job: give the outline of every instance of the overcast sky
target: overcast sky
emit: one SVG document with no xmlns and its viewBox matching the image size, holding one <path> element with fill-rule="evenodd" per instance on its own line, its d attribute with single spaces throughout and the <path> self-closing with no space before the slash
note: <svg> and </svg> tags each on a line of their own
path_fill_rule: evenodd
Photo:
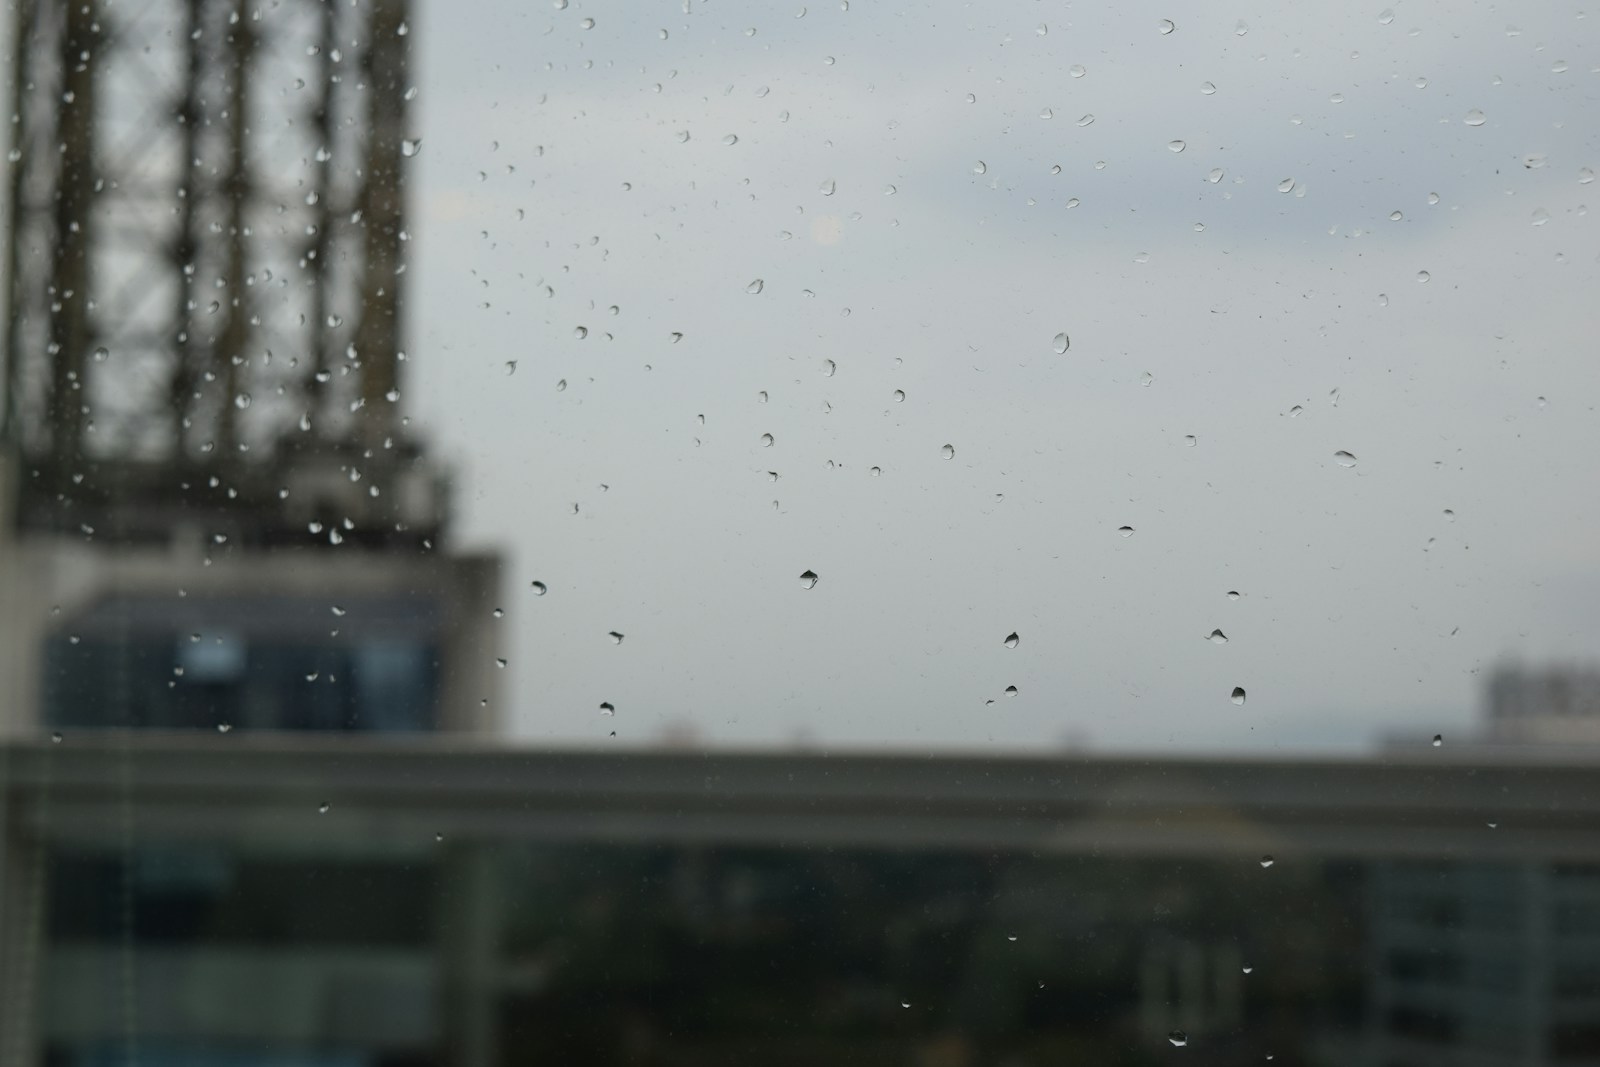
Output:
<svg viewBox="0 0 1600 1067">
<path fill-rule="evenodd" d="M 1468 733 L 1486 674 L 1501 659 L 1581 659 L 1600 649 L 1596 230 L 1585 208 L 1600 161 L 1600 68 L 1595 21 L 1570 4 L 1143 5 L 806 3 L 421 3 L 412 22 L 416 78 L 409 414 L 458 475 L 459 544 L 505 554 L 506 722 L 520 739 L 646 745 L 683 723 L 710 743 L 1052 750 L 1070 739 L 1102 750 L 1332 749 L 1397 731 Z"/>
</svg>

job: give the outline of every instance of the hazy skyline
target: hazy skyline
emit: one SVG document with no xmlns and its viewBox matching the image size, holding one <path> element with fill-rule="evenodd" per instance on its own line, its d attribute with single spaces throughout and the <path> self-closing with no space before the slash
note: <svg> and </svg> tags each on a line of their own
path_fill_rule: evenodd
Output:
<svg viewBox="0 0 1600 1067">
<path fill-rule="evenodd" d="M 422 2 L 412 19 L 414 76 L 409 415 L 458 474 L 460 542 L 506 552 L 507 724 L 522 739 L 651 744 L 669 723 L 691 721 L 709 743 L 928 746 L 1053 747 L 1070 732 L 1101 748 L 1291 748 L 1368 743 L 1378 732 L 1470 729 L 1486 671 L 1503 658 L 1587 659 L 1600 644 L 1600 503 L 1593 494 L 1596 244 L 1585 206 L 1600 156 L 1593 21 L 1560 4 L 1508 9 L 1408 3 L 1329 13 L 1240 5 L 1092 10 L 1034 3 L 957 6 L 651 4 L 625 7 L 488 3 L 461 12 Z"/>
</svg>

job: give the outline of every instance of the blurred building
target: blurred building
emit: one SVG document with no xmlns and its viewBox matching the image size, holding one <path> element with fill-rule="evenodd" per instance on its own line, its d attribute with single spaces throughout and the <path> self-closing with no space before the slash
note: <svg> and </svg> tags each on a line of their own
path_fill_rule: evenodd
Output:
<svg viewBox="0 0 1600 1067">
<path fill-rule="evenodd" d="M 495 724 L 497 559 L 448 552 L 449 479 L 402 417 L 408 73 L 407 0 L 347 5 L 304 0 L 261 6 L 222 0 L 162 0 L 134 5 L 23 0 L 13 7 L 12 111 L 0 426 L 0 652 L 0 734 L 99 726 L 307 730 L 491 730 Z"/>
<path fill-rule="evenodd" d="M 1497 669 L 1487 686 L 1487 741 L 1513 743 L 1600 744 L 1600 669 L 1568 666 L 1535 669 L 1514 666 Z"/>
<path fill-rule="evenodd" d="M 1018 1064 L 1276 1063 L 1301 1065 L 1584 1064 L 1600 1058 L 1600 804 L 1591 763 L 1523 750 L 1494 762 L 1427 753 L 1381 761 L 926 758 L 873 755 L 548 752 L 381 737 L 143 733 L 13 741 L 0 746 L 0 1066 L 123 1064 L 339 1067 L 489 1067 L 539 1061 L 600 1065 Z"/>
</svg>

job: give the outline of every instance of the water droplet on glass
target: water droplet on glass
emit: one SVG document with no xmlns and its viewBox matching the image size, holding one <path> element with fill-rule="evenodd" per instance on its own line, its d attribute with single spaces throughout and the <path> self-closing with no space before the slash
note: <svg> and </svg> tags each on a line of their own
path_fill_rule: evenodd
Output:
<svg viewBox="0 0 1600 1067">
<path fill-rule="evenodd" d="M 616 631 L 608 631 L 608 636 L 614 644 L 619 645 L 623 643 L 624 637 L 623 633 Z"/>
<path fill-rule="evenodd" d="M 1295 181 L 1291 178 L 1284 178 L 1277 185 L 1277 190 L 1281 193 L 1289 193 L 1295 188 Z"/>
<path fill-rule="evenodd" d="M 225 734 L 231 731 L 232 725 L 226 722 L 221 722 L 216 725 L 217 732 Z"/>
<path fill-rule="evenodd" d="M 588 30 L 593 28 L 595 24 L 595 20 L 592 18 L 583 18 L 579 24 L 581 29 Z"/>
<path fill-rule="evenodd" d="M 1183 152 L 1186 146 L 1186 142 L 1182 140 L 1175 140 L 1169 141 L 1167 146 L 1169 150 L 1174 153 L 1179 153 Z"/>
<path fill-rule="evenodd" d="M 1168 1039 L 1171 1044 L 1176 1047 L 1182 1047 L 1186 1046 L 1188 1042 L 1188 1038 L 1186 1032 L 1175 1030 L 1168 1033 Z"/>
<path fill-rule="evenodd" d="M 1036 30 L 1036 34 L 1039 36 L 1046 36 L 1048 33 L 1048 28 L 1046 24 L 1040 23 Z"/>
<path fill-rule="evenodd" d="M 955 452 L 953 445 L 946 443 L 941 450 L 942 457 L 946 460 L 950 460 L 954 458 Z"/>
<path fill-rule="evenodd" d="M 1356 466 L 1357 462 L 1357 458 L 1350 452 L 1341 450 L 1334 453 L 1334 458 L 1337 464 L 1342 467 L 1349 468 Z"/>
<path fill-rule="evenodd" d="M 1077 122 L 1076 124 L 1081 127 L 1085 127 L 1091 124 L 1096 120 L 1093 114 L 1083 114 Z"/>
<path fill-rule="evenodd" d="M 1532 225 L 1539 226 L 1545 225 L 1550 219 L 1550 213 L 1546 208 L 1540 207 L 1533 212 L 1531 220 Z"/>
<path fill-rule="evenodd" d="M 1469 126 L 1476 127 L 1484 125 L 1486 121 L 1486 116 L 1480 109 L 1471 109 L 1465 115 L 1463 119 L 1464 124 Z"/>
<path fill-rule="evenodd" d="M 882 471 L 882 468 L 878 466 L 872 466 L 869 470 L 869 474 L 873 477 L 877 477 L 881 475 Z"/>
<path fill-rule="evenodd" d="M 976 96 L 972 93 L 968 93 L 965 98 L 966 102 L 972 105 L 976 100 Z"/>
<path fill-rule="evenodd" d="M 1401 221 L 1403 218 L 1403 213 L 1399 210 L 1395 210 L 1390 213 L 1389 217 L 1390 221 Z"/>
<path fill-rule="evenodd" d="M 420 150 L 421 139 L 407 139 L 401 141 L 401 151 L 403 156 L 407 158 L 415 157 Z"/>
<path fill-rule="evenodd" d="M 901 1001 L 900 1006 L 907 1009 L 911 1007 L 911 1003 L 908 1001 Z"/>
<path fill-rule="evenodd" d="M 1262 868 L 1269 868 L 1274 865 L 1275 859 L 1270 855 L 1264 855 L 1259 862 Z"/>
<path fill-rule="evenodd" d="M 825 377 L 831 377 L 835 375 L 837 369 L 837 365 L 835 361 L 831 359 L 824 359 L 822 371 Z"/>
<path fill-rule="evenodd" d="M 1205 95 L 1213 95 L 1217 90 L 1215 84 L 1209 81 L 1201 83 L 1201 92 Z"/>
<path fill-rule="evenodd" d="M 1234 33 L 1239 36 L 1245 36 L 1248 32 L 1248 25 L 1242 20 L 1238 20 L 1234 28 Z"/>
<path fill-rule="evenodd" d="M 1230 590 L 1225 594 L 1229 600 L 1238 600 L 1242 594 L 1235 590 Z"/>
<path fill-rule="evenodd" d="M 331 806 L 328 802 L 323 802 L 319 805 L 318 810 L 319 814 L 325 814 L 330 810 Z"/>
<path fill-rule="evenodd" d="M 615 708 L 613 704 L 609 702 L 601 702 L 597 708 L 603 716 L 610 717 L 615 715 Z"/>
<path fill-rule="evenodd" d="M 1053 349 L 1058 354 L 1062 354 L 1068 351 L 1070 344 L 1070 339 L 1067 333 L 1061 332 L 1056 334 L 1053 340 Z"/>
<path fill-rule="evenodd" d="M 1125 525 L 1119 527 L 1117 532 L 1123 537 L 1126 538 L 1131 537 L 1135 531 L 1133 527 Z"/>
<path fill-rule="evenodd" d="M 496 658 L 495 662 L 498 668 L 503 669 L 508 665 L 508 660 L 504 658 Z"/>
<path fill-rule="evenodd" d="M 1039 118 L 1043 120 L 1049 120 L 1053 118 L 1053 111 L 1050 107 L 1045 107 L 1040 109 Z"/>
<path fill-rule="evenodd" d="M 1243 705 L 1246 701 L 1246 692 L 1244 688 L 1240 687 L 1234 687 L 1231 693 L 1231 701 L 1236 705 Z"/>
<path fill-rule="evenodd" d="M 798 577 L 803 589 L 811 589 L 815 587 L 818 582 L 819 578 L 815 572 L 810 570 L 806 570 Z"/>
<path fill-rule="evenodd" d="M 761 434 L 760 442 L 763 447 L 769 447 L 773 446 L 775 440 L 772 434 L 768 433 Z"/>
<path fill-rule="evenodd" d="M 1247 975 L 1253 973 L 1254 968 L 1250 965 L 1245 965 L 1241 967 L 1242 973 L 1247 974 Z"/>
<path fill-rule="evenodd" d="M 547 590 L 547 585 L 541 581 L 535 580 L 531 582 L 531 588 L 534 594 L 538 596 L 542 596 L 546 594 Z"/>
<path fill-rule="evenodd" d="M 1164 19 L 1157 24 L 1158 32 L 1163 35 L 1171 34 L 1175 29 L 1175 23 L 1170 20 Z"/>
<path fill-rule="evenodd" d="M 1212 184 L 1218 184 L 1224 176 L 1224 172 L 1222 168 L 1214 168 L 1207 174 L 1207 180 Z"/>
<path fill-rule="evenodd" d="M 1441 747 L 1443 742 L 1442 735 L 1436 733 L 1431 742 L 1433 747 Z"/>
<path fill-rule="evenodd" d="M 738 137 L 732 133 L 725 135 L 722 139 L 722 144 L 726 146 L 732 146 L 738 144 Z"/>
<path fill-rule="evenodd" d="M 1015 696 L 1018 692 L 1017 686 L 1013 685 L 1008 685 L 1004 691 L 1008 696 Z"/>
<path fill-rule="evenodd" d="M 1003 643 L 1005 648 L 1014 648 L 1018 646 L 1020 640 L 1018 633 L 1012 632 L 1004 638 Z"/>
<path fill-rule="evenodd" d="M 762 293 L 764 286 L 764 279 L 757 278 L 751 281 L 745 288 L 746 293 L 753 295 Z"/>
<path fill-rule="evenodd" d="M 981 159 L 974 164 L 973 171 L 975 174 L 982 175 L 986 173 L 987 168 L 985 163 Z"/>
<path fill-rule="evenodd" d="M 1222 645 L 1228 642 L 1227 636 L 1219 629 L 1215 629 L 1207 636 L 1207 640 L 1214 644 Z"/>
<path fill-rule="evenodd" d="M 1392 9 L 1386 9 L 1378 15 L 1378 20 L 1381 25 L 1389 25 L 1394 21 L 1395 15 Z"/>
<path fill-rule="evenodd" d="M 899 389 L 895 389 L 892 395 L 895 402 L 899 403 L 904 401 L 906 395 L 904 391 Z"/>
<path fill-rule="evenodd" d="M 1069 75 L 1074 78 L 1081 78 L 1085 76 L 1087 72 L 1085 67 L 1080 64 L 1073 64 L 1069 69 Z"/>
<path fill-rule="evenodd" d="M 1425 270 L 1419 270 L 1416 276 L 1416 280 L 1420 283 L 1427 283 L 1431 278 L 1431 274 Z"/>
<path fill-rule="evenodd" d="M 826 179 L 819 184 L 819 192 L 824 196 L 833 196 L 836 190 L 836 182 L 832 179 Z"/>
<path fill-rule="evenodd" d="M 576 339 L 585 339 L 588 335 L 587 327 L 579 325 L 574 328 L 573 335 Z"/>
<path fill-rule="evenodd" d="M 1291 418 L 1299 416 L 1303 411 L 1303 407 L 1297 404 L 1292 406 L 1289 410 L 1289 414 Z"/>
</svg>

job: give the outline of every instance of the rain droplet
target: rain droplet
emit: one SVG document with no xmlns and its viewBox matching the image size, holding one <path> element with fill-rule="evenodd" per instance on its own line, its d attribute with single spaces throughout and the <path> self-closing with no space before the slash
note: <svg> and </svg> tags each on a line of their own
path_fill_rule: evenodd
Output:
<svg viewBox="0 0 1600 1067">
<path fill-rule="evenodd" d="M 1248 26 L 1242 19 L 1236 22 L 1234 30 L 1235 34 L 1239 36 L 1245 36 L 1248 32 Z"/>
<path fill-rule="evenodd" d="M 1085 67 L 1080 64 L 1074 64 L 1069 69 L 1069 75 L 1074 78 L 1081 78 L 1085 76 L 1087 72 Z"/>
<path fill-rule="evenodd" d="M 882 472 L 882 468 L 878 466 L 874 466 L 869 469 L 869 474 L 874 477 L 880 476 Z"/>
<path fill-rule="evenodd" d="M 945 460 L 949 460 L 953 459 L 955 452 L 953 445 L 948 443 L 942 446 L 941 452 L 942 456 Z"/>
<path fill-rule="evenodd" d="M 1119 527 L 1117 532 L 1123 537 L 1126 538 L 1131 537 L 1135 531 L 1133 527 L 1125 525 Z"/>
<path fill-rule="evenodd" d="M 1537 226 L 1545 225 L 1550 219 L 1550 212 L 1545 208 L 1542 207 L 1535 209 L 1532 215 L 1532 225 Z"/>
<path fill-rule="evenodd" d="M 1214 168 L 1207 174 L 1207 180 L 1212 184 L 1218 184 L 1224 176 L 1224 170 L 1221 168 Z"/>
<path fill-rule="evenodd" d="M 1303 413 L 1303 407 L 1297 404 L 1292 406 L 1289 410 L 1289 414 L 1291 418 L 1296 417 Z"/>
<path fill-rule="evenodd" d="M 1455 512 L 1451 509 L 1444 509 L 1443 514 L 1447 521 L 1454 522 L 1456 517 Z"/>
<path fill-rule="evenodd" d="M 109 357 L 109 352 L 107 348 L 103 347 L 97 347 L 93 353 L 93 358 L 95 362 L 105 362 Z"/>
<path fill-rule="evenodd" d="M 768 433 L 761 434 L 760 442 L 763 447 L 772 447 L 775 440 L 772 434 Z"/>
<path fill-rule="evenodd" d="M 814 588 L 818 582 L 819 578 L 815 572 L 810 570 L 805 570 L 799 577 L 802 588 L 808 590 Z"/>
<path fill-rule="evenodd" d="M 1036 30 L 1036 34 L 1041 37 L 1048 35 L 1048 28 L 1046 24 L 1041 23 Z"/>
<path fill-rule="evenodd" d="M 1242 594 L 1235 590 L 1230 590 L 1225 594 L 1229 600 L 1238 600 Z"/>
<path fill-rule="evenodd" d="M 1168 1039 L 1171 1044 L 1176 1047 L 1182 1047 L 1186 1046 L 1188 1042 L 1188 1038 L 1186 1032 L 1175 1030 L 1168 1033 Z"/>
<path fill-rule="evenodd" d="M 52 733 L 50 736 L 51 742 L 55 744 L 60 744 L 63 739 L 63 735 L 58 731 Z"/>
<path fill-rule="evenodd" d="M 585 326 L 579 325 L 574 328 L 573 333 L 574 337 L 581 340 L 586 338 L 588 335 L 588 331 Z"/>
<path fill-rule="evenodd" d="M 616 631 L 608 631 L 608 636 L 614 644 L 619 645 L 623 643 L 624 637 L 623 633 Z"/>
<path fill-rule="evenodd" d="M 1595 174 L 1593 169 L 1588 167 L 1584 167 L 1579 169 L 1577 178 L 1580 184 L 1588 184 L 1593 182 L 1595 178 Z"/>
<path fill-rule="evenodd" d="M 495 660 L 497 668 L 503 669 L 507 666 L 508 662 L 505 658 L 498 658 Z"/>
<path fill-rule="evenodd" d="M 1433 747 L 1441 747 L 1443 742 L 1442 734 L 1435 734 L 1431 742 Z"/>
<path fill-rule="evenodd" d="M 1202 83 L 1201 88 L 1201 92 L 1205 95 L 1213 95 L 1217 90 L 1217 88 L 1213 82 L 1207 81 Z"/>
<path fill-rule="evenodd" d="M 836 190 L 836 181 L 833 179 L 826 179 L 819 184 L 819 192 L 824 196 L 833 196 Z"/>
<path fill-rule="evenodd" d="M 1394 21 L 1395 15 L 1392 9 L 1385 9 L 1378 17 L 1379 24 L 1388 25 Z"/>
<path fill-rule="evenodd" d="M 726 146 L 732 146 L 738 144 L 738 137 L 732 133 L 725 135 L 722 139 L 722 144 Z"/>
<path fill-rule="evenodd" d="M 1295 188 L 1295 181 L 1291 178 L 1286 178 L 1277 183 L 1277 190 L 1281 193 L 1289 193 Z"/>
<path fill-rule="evenodd" d="M 1165 35 L 1171 34 L 1176 29 L 1175 24 L 1170 20 L 1164 19 L 1159 22 L 1157 27 L 1160 34 Z"/>
<path fill-rule="evenodd" d="M 837 365 L 835 361 L 831 359 L 825 359 L 823 362 L 823 375 L 826 377 L 831 377 L 835 375 L 837 369 Z"/>
<path fill-rule="evenodd" d="M 517 368 L 518 362 L 514 360 L 505 361 L 505 372 L 508 377 L 515 374 Z"/>
<path fill-rule="evenodd" d="M 985 174 L 987 169 L 986 165 L 981 159 L 974 164 L 973 171 L 976 174 L 981 175 Z"/>
<path fill-rule="evenodd" d="M 1236 705 L 1243 705 L 1246 701 L 1246 692 L 1244 688 L 1240 687 L 1234 687 L 1231 693 L 1231 701 Z"/>
<path fill-rule="evenodd" d="M 567 387 L 567 381 L 564 379 L 559 379 L 555 387 L 558 392 L 564 391 Z"/>
<path fill-rule="evenodd" d="M 1403 213 L 1399 210 L 1395 210 L 1390 213 L 1389 217 L 1390 221 L 1401 221 L 1403 218 Z"/>
<path fill-rule="evenodd" d="M 225 734 L 231 731 L 232 725 L 226 722 L 221 722 L 216 725 L 217 732 Z"/>
<path fill-rule="evenodd" d="M 609 702 L 601 702 L 598 707 L 599 712 L 604 716 L 609 717 L 614 716 L 615 712 L 615 708 L 613 704 Z"/>
<path fill-rule="evenodd" d="M 1259 862 L 1262 868 L 1268 868 L 1274 865 L 1275 859 L 1270 855 L 1264 855 Z"/>
<path fill-rule="evenodd" d="M 1015 696 L 1018 692 L 1018 687 L 1014 685 L 1008 685 L 1004 691 L 1008 696 Z"/>
<path fill-rule="evenodd" d="M 1003 645 L 1007 648 L 1017 648 L 1020 639 L 1018 633 L 1012 632 L 1004 638 Z"/>
<path fill-rule="evenodd" d="M 401 145 L 401 151 L 403 156 L 407 158 L 411 158 L 416 156 L 420 150 L 421 140 L 420 139 L 412 139 L 402 140 Z"/>
<path fill-rule="evenodd" d="M 1463 119 L 1464 124 L 1469 126 L 1476 127 L 1484 125 L 1486 121 L 1486 116 L 1480 109 L 1471 109 L 1465 115 Z"/>
<path fill-rule="evenodd" d="M 764 279 L 757 278 L 751 281 L 745 288 L 746 293 L 753 295 L 762 293 L 764 286 Z"/>
<path fill-rule="evenodd" d="M 547 585 L 541 581 L 535 580 L 531 582 L 531 588 L 534 594 L 538 596 L 542 596 L 546 594 L 547 590 Z"/>
<path fill-rule="evenodd" d="M 1169 150 L 1174 153 L 1179 153 L 1183 152 L 1186 146 L 1186 141 L 1176 139 L 1169 142 L 1167 146 Z"/>
<path fill-rule="evenodd" d="M 319 814 L 325 814 L 330 810 L 331 806 L 328 802 L 323 802 L 319 805 L 318 810 Z"/>
<path fill-rule="evenodd" d="M 1228 642 L 1227 636 L 1219 629 L 1215 629 L 1207 636 L 1207 640 L 1214 644 L 1222 645 Z"/>
<path fill-rule="evenodd" d="M 1247 975 L 1253 973 L 1254 968 L 1250 965 L 1245 965 L 1241 967 L 1242 973 L 1247 974 Z"/>
<path fill-rule="evenodd" d="M 593 28 L 595 24 L 595 20 L 592 18 L 583 18 L 579 24 L 581 29 L 588 30 Z"/>
<path fill-rule="evenodd" d="M 1053 340 L 1053 349 L 1058 354 L 1062 354 L 1068 351 L 1070 344 L 1070 339 L 1067 333 L 1061 332 L 1056 334 Z"/>
<path fill-rule="evenodd" d="M 1334 453 L 1334 458 L 1337 464 L 1342 467 L 1349 468 L 1356 466 L 1357 462 L 1357 458 L 1350 452 L 1341 450 Z"/>
<path fill-rule="evenodd" d="M 1053 118 L 1053 111 L 1051 108 L 1045 107 L 1040 109 L 1039 118 L 1043 120 L 1048 120 Z"/>
<path fill-rule="evenodd" d="M 1093 114 L 1083 114 L 1077 122 L 1076 124 L 1081 127 L 1085 127 L 1091 124 L 1096 120 Z"/>
<path fill-rule="evenodd" d="M 1431 274 L 1425 270 L 1419 270 L 1416 276 L 1416 280 L 1420 283 L 1427 283 L 1431 278 Z"/>
<path fill-rule="evenodd" d="M 899 389 L 895 389 L 892 395 L 895 402 L 899 403 L 904 401 L 906 395 L 904 391 Z"/>
</svg>

